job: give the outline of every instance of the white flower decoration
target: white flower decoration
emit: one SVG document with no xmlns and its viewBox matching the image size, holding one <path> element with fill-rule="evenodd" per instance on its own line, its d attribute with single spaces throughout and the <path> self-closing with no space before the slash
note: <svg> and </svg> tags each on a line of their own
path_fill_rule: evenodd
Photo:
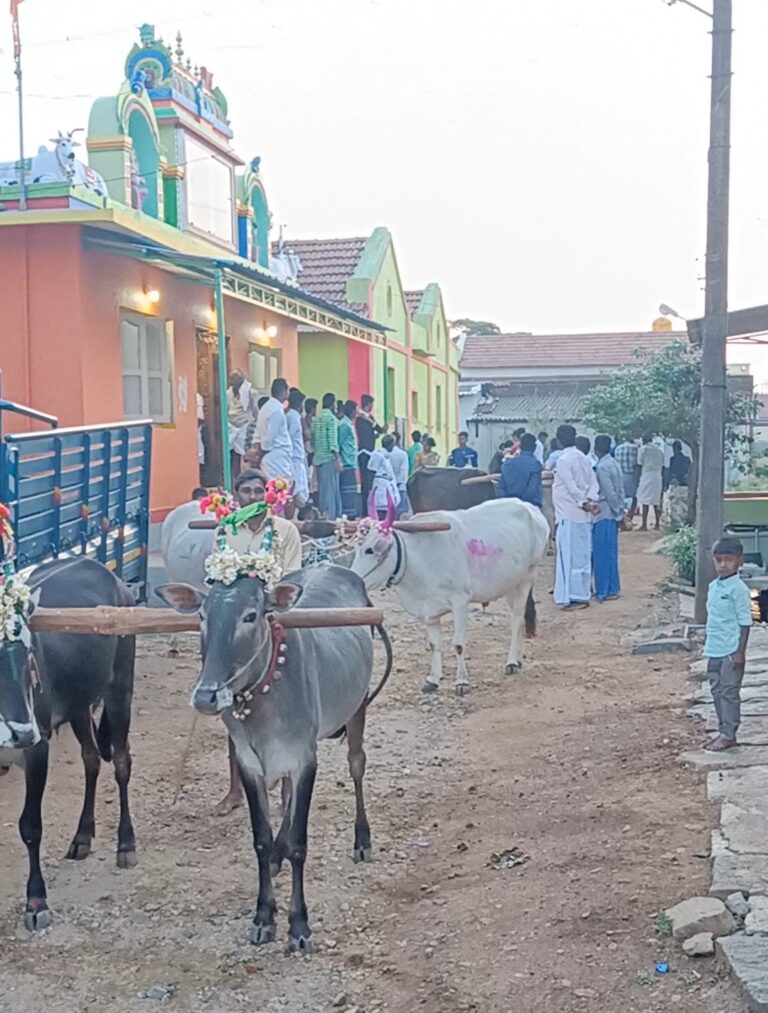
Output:
<svg viewBox="0 0 768 1013">
<path fill-rule="evenodd" d="M 6 570 L 0 574 L 0 641 L 13 641 L 24 640 L 29 636 L 27 623 L 31 608 L 31 589 L 24 579 L 16 573 Z"/>
</svg>

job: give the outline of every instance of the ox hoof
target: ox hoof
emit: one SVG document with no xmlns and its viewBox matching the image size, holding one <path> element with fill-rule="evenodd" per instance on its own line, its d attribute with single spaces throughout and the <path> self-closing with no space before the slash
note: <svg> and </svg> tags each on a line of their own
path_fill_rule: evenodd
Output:
<svg viewBox="0 0 768 1013">
<path fill-rule="evenodd" d="M 128 851 L 118 851 L 117 856 L 117 867 L 120 869 L 130 869 L 135 867 L 138 863 L 138 858 L 135 850 Z"/>
<path fill-rule="evenodd" d="M 511 676 L 516 674 L 521 671 L 522 667 L 522 663 L 512 663 L 506 665 L 505 672 L 506 675 Z"/>
<path fill-rule="evenodd" d="M 75 838 L 72 842 L 66 854 L 65 859 L 79 861 L 85 859 L 91 852 L 91 839 L 81 839 Z"/>
<path fill-rule="evenodd" d="M 426 694 L 430 694 L 437 693 L 440 687 L 436 684 L 427 680 L 422 687 L 422 692 Z"/>
<path fill-rule="evenodd" d="M 313 950 L 313 944 L 309 935 L 309 929 L 306 934 L 295 935 L 289 935 L 288 942 L 288 952 L 292 954 L 298 954 L 304 956 L 308 956 L 312 954 Z"/>
<path fill-rule="evenodd" d="M 457 683 L 455 686 L 455 694 L 460 697 L 468 695 L 470 691 L 470 683 Z"/>
<path fill-rule="evenodd" d="M 355 863 L 369 863 L 373 861 L 373 854 L 371 846 L 365 847 L 354 847 L 352 854 L 352 858 Z"/>
<path fill-rule="evenodd" d="M 274 923 L 264 924 L 254 922 L 250 931 L 250 939 L 253 944 L 258 945 L 266 944 L 274 941 L 276 937 L 276 927 Z"/>
<path fill-rule="evenodd" d="M 24 915 L 24 925 L 26 930 L 30 932 L 38 931 L 49 927 L 52 923 L 53 918 L 52 913 L 48 908 L 45 900 L 30 901 L 29 903 L 32 907 L 28 907 Z"/>
</svg>

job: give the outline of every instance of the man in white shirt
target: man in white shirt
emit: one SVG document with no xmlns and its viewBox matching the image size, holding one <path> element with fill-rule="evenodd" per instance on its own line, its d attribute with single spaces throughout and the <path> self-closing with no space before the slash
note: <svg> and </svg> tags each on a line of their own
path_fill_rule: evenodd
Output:
<svg viewBox="0 0 768 1013">
<path fill-rule="evenodd" d="M 233 472 L 238 472 L 240 465 L 240 461 L 246 450 L 245 437 L 248 426 L 254 416 L 254 399 L 252 386 L 240 369 L 235 369 L 229 374 L 227 396 L 228 428 L 228 443 L 232 461 Z"/>
<path fill-rule="evenodd" d="M 382 449 L 375 449 L 371 454 L 368 461 L 368 470 L 374 474 L 372 489 L 376 509 L 380 519 L 385 519 L 390 498 L 393 503 L 396 511 L 400 503 L 400 496 L 389 455 L 395 444 L 394 437 L 390 434 L 382 437 Z"/>
<path fill-rule="evenodd" d="M 407 483 L 409 471 L 409 461 L 408 454 L 400 447 L 400 433 L 394 432 L 394 444 L 388 454 L 400 498 L 400 502 L 397 509 L 398 518 L 410 511 L 410 507 L 407 496 Z"/>
<path fill-rule="evenodd" d="M 277 378 L 272 384 L 270 398 L 259 411 L 253 448 L 248 451 L 248 463 L 257 467 L 265 473 L 267 479 L 284 478 L 291 481 L 293 477 L 292 455 L 293 449 L 286 418 L 284 404 L 289 394 L 289 386 L 285 378 Z"/>
<path fill-rule="evenodd" d="M 591 597 L 591 562 L 592 516 L 596 510 L 599 493 L 596 477 L 586 456 L 576 448 L 576 432 L 572 425 L 561 425 L 557 431 L 557 441 L 563 449 L 557 463 L 553 487 L 553 500 L 556 528 L 556 569 L 554 599 L 557 604 L 567 609 L 587 608 Z"/>
</svg>

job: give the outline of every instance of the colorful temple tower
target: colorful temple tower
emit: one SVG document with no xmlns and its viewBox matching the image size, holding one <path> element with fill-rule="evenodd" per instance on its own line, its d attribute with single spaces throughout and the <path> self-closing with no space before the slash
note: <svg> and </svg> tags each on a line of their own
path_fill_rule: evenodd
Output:
<svg viewBox="0 0 768 1013">
<path fill-rule="evenodd" d="M 177 34 L 174 51 L 155 35 L 154 26 L 144 24 L 140 30 L 140 42 L 133 47 L 125 63 L 125 79 L 117 95 L 96 100 L 90 114 L 87 145 L 91 167 L 103 177 L 111 199 L 175 227 L 196 234 L 264 268 L 269 268 L 270 211 L 259 172 L 260 158 L 255 156 L 247 164 L 234 152 L 226 98 L 205 66 L 195 66 L 185 56 L 181 34 Z"/>
</svg>

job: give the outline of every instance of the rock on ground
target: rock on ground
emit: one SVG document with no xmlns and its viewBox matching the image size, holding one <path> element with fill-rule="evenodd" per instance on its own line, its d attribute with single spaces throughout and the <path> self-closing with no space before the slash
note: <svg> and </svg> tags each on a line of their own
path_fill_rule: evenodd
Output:
<svg viewBox="0 0 768 1013">
<path fill-rule="evenodd" d="M 754 935 L 759 934 L 764 935 L 768 934 L 768 897 L 760 896 L 750 897 L 749 906 L 749 913 L 746 915 L 744 928 L 747 935 Z"/>
<path fill-rule="evenodd" d="M 750 912 L 750 905 L 742 892 L 737 891 L 727 896 L 724 903 L 734 916 L 744 918 Z"/>
<path fill-rule="evenodd" d="M 749 936 L 740 933 L 717 941 L 717 953 L 730 965 L 731 973 L 749 998 L 750 1009 L 758 1013 L 768 1013 L 768 939 L 762 936 Z"/>
<path fill-rule="evenodd" d="M 683 942 L 683 950 L 686 955 L 692 957 L 709 956 L 714 954 L 714 939 L 711 932 L 702 932 L 690 937 Z"/>
<path fill-rule="evenodd" d="M 682 941 L 701 933 L 709 932 L 716 936 L 727 935 L 735 930 L 734 918 L 720 899 L 712 897 L 695 897 L 682 902 L 667 910 L 666 914 L 672 922 L 672 933 L 675 939 Z"/>
</svg>

